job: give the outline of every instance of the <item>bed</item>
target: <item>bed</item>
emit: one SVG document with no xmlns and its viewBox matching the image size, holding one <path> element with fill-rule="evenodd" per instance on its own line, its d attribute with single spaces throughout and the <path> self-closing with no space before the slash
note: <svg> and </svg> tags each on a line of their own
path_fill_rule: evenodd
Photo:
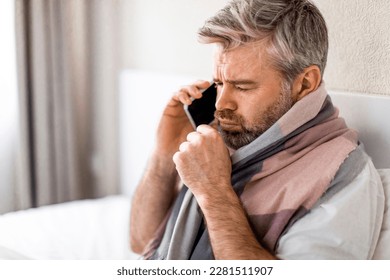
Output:
<svg viewBox="0 0 390 280">
<path fill-rule="evenodd" d="M 171 94 L 179 86 L 190 82 L 198 78 L 171 74 L 132 70 L 126 70 L 120 75 L 120 107 L 121 170 L 122 194 L 93 200 L 76 201 L 9 213 L 0 215 L 0 259 L 63 259 L 67 260 L 82 259 L 98 260 L 96 259 L 115 260 L 136 259 L 140 257 L 129 250 L 128 231 L 131 195 L 141 175 L 153 142 L 153 135 L 162 109 Z M 349 125 L 359 131 L 362 140 L 368 153 L 372 158 L 381 176 L 386 196 L 385 216 L 379 241 L 373 259 L 390 259 L 390 216 L 389 212 L 390 182 L 390 129 L 385 129 L 390 112 L 390 96 L 372 96 L 333 91 L 330 95 Z M 137 137 L 131 132 L 138 131 Z M 144 147 L 143 150 L 135 148 L 140 146 Z"/>
</svg>

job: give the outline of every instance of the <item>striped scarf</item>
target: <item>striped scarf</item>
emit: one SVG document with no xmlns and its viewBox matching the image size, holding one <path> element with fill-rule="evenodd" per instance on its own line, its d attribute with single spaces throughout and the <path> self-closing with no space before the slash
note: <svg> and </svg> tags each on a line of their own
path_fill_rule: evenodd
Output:
<svg viewBox="0 0 390 280">
<path fill-rule="evenodd" d="M 366 159 L 357 139 L 357 133 L 347 127 L 343 119 L 338 116 L 338 111 L 333 105 L 322 83 L 318 89 L 300 100 L 270 128 L 251 143 L 239 149 L 232 154 L 232 175 L 231 180 L 233 188 L 239 197 L 246 212 L 253 231 L 259 243 L 274 254 L 279 238 L 294 222 L 303 216 L 323 198 L 325 193 L 331 189 L 340 189 L 351 181 L 358 173 Z M 214 259 L 212 249 L 202 213 L 193 194 L 184 185 L 167 219 L 160 228 L 144 255 L 145 259 Z M 354 158 L 353 162 L 345 159 Z"/>
</svg>

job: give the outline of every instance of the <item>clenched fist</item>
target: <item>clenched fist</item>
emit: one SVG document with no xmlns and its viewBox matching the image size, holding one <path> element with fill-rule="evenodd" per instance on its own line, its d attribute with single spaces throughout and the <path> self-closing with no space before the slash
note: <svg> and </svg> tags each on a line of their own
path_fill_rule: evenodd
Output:
<svg viewBox="0 0 390 280">
<path fill-rule="evenodd" d="M 193 193 L 197 199 L 211 197 L 231 187 L 231 162 L 229 152 L 222 138 L 216 130 L 210 126 L 206 125 L 199 125 L 196 131 L 192 132 L 187 135 L 187 140 L 180 145 L 179 151 L 174 154 L 173 159 L 177 170 L 183 182 Z"/>
</svg>

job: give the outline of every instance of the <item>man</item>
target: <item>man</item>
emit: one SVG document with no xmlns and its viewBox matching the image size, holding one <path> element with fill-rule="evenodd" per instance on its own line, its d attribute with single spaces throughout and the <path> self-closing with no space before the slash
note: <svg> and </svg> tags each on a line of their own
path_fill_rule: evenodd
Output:
<svg viewBox="0 0 390 280">
<path fill-rule="evenodd" d="M 134 252 L 143 252 L 146 259 L 310 259 L 365 259 L 371 257 L 378 238 L 383 212 L 383 192 L 378 174 L 359 143 L 355 132 L 347 128 L 327 94 L 322 79 L 327 57 L 328 42 L 326 25 L 318 9 L 306 0 L 234 0 L 207 22 L 199 32 L 201 42 L 215 44 L 214 79 L 217 89 L 216 114 L 216 127 L 201 124 L 194 132 L 183 110 L 183 104 L 191 104 L 191 98 L 200 98 L 202 90 L 209 86 L 208 82 L 200 81 L 180 89 L 171 99 L 164 112 L 158 128 L 155 149 L 134 197 L 131 216 L 131 244 Z"/>
</svg>

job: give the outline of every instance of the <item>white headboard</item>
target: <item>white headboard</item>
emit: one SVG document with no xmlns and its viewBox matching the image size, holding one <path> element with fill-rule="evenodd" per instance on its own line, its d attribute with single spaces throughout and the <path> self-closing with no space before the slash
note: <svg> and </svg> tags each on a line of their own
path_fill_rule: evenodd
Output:
<svg viewBox="0 0 390 280">
<path fill-rule="evenodd" d="M 120 146 L 120 159 L 121 189 L 124 194 L 131 195 L 137 185 L 146 165 L 148 157 L 154 144 L 154 137 L 161 114 L 169 99 L 180 86 L 194 82 L 199 78 L 189 76 L 166 73 L 129 69 L 122 72 L 120 77 L 119 100 Z"/>
<path fill-rule="evenodd" d="M 390 168 L 390 96 L 376 95 L 370 95 L 355 93 L 351 93 L 335 91 L 330 91 L 329 93 L 333 101 L 334 105 L 340 109 L 340 114 L 346 121 L 348 126 L 358 131 L 360 136 L 360 139 L 363 143 L 368 154 L 372 159 L 377 169 L 378 168 Z"/>
<path fill-rule="evenodd" d="M 198 77 L 156 72 L 129 69 L 122 72 L 120 78 L 120 94 L 119 98 L 120 104 L 119 114 L 120 128 L 120 143 L 121 179 L 122 193 L 131 194 L 135 188 L 142 174 L 152 147 L 157 124 L 160 118 L 162 111 L 171 95 L 181 86 L 195 81 Z M 340 115 L 344 117 L 349 126 L 359 131 L 367 152 L 372 158 L 377 168 L 390 168 L 390 128 L 388 124 L 390 119 L 390 97 L 345 93 L 334 91 L 330 93 L 335 104 L 340 110 Z"/>
</svg>

